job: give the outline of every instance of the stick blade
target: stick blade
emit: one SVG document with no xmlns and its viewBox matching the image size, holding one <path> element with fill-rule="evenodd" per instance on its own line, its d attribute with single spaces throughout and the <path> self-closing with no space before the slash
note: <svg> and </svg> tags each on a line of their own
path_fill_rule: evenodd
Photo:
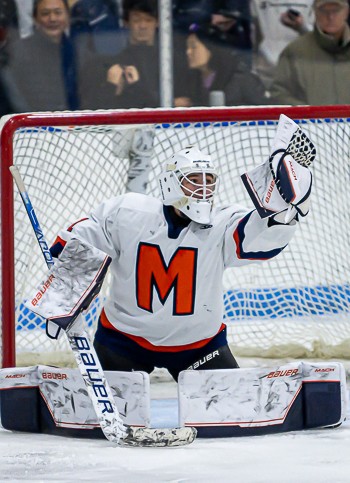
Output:
<svg viewBox="0 0 350 483">
<path fill-rule="evenodd" d="M 128 427 L 127 435 L 121 439 L 120 444 L 123 446 L 133 447 L 137 446 L 142 447 L 176 447 L 191 444 L 195 439 L 198 431 L 192 427 L 170 428 L 140 428 Z"/>
</svg>

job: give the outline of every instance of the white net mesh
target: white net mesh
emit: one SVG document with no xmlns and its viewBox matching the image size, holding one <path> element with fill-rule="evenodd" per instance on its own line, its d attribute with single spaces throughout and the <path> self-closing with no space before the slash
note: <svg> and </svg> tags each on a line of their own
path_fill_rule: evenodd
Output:
<svg viewBox="0 0 350 483">
<path fill-rule="evenodd" d="M 277 258 L 263 264 L 229 270 L 225 273 L 224 282 L 225 321 L 228 325 L 230 341 L 235 355 L 277 357 L 315 356 L 320 357 L 350 357 L 350 264 L 348 255 L 350 247 L 349 184 L 350 180 L 349 159 L 350 124 L 346 119 L 318 119 L 298 121 L 317 148 L 316 160 L 312 168 L 314 179 L 311 210 L 306 219 L 302 221 L 290 245 Z M 15 134 L 13 163 L 19 168 L 48 242 L 52 243 L 59 229 L 67 226 L 88 213 L 91 208 L 103 200 L 125 191 L 130 163 L 130 147 L 135 147 L 134 133 L 147 126 L 87 126 L 20 128 Z M 200 149 L 211 154 L 220 174 L 219 203 L 237 202 L 253 208 L 239 175 L 268 158 L 271 142 L 276 130 L 277 121 L 223 122 L 202 122 L 154 125 L 153 155 L 147 191 L 158 197 L 157 176 L 160 172 L 162 163 L 176 151 L 190 144 L 197 144 Z M 16 191 L 15 196 L 15 266 L 17 319 L 16 344 L 18 354 L 48 353 L 52 355 L 67 350 L 65 338 L 51 342 L 45 334 L 43 321 L 23 307 L 22 302 L 34 283 L 38 282 L 47 270 L 20 199 Z M 92 333 L 101 307 L 101 298 L 95 302 L 86 318 Z M 137 147 L 142 151 L 142 141 Z"/>
</svg>

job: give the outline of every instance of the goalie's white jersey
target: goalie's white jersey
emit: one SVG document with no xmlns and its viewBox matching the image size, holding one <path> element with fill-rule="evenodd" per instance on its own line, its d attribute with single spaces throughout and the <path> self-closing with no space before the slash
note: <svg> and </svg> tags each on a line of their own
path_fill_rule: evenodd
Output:
<svg viewBox="0 0 350 483">
<path fill-rule="evenodd" d="M 294 234 L 295 225 L 276 225 L 269 227 L 267 219 L 261 219 L 255 210 L 249 211 L 237 205 L 213 209 L 211 225 L 201 225 L 192 221 L 181 229 L 176 230 L 169 215 L 172 208 L 164 207 L 160 200 L 141 194 L 129 193 L 114 198 L 101 204 L 86 218 L 77 223 L 69 230 L 60 233 L 59 238 L 66 242 L 72 236 L 88 242 L 111 256 L 113 260 L 111 265 L 112 279 L 110 294 L 105 304 L 102 322 L 105 326 L 113 327 L 131 337 L 144 347 L 155 350 L 176 350 L 199 347 L 219 332 L 223 322 L 223 297 L 222 280 L 224 270 L 228 267 L 237 267 L 276 256 L 287 244 Z"/>
</svg>

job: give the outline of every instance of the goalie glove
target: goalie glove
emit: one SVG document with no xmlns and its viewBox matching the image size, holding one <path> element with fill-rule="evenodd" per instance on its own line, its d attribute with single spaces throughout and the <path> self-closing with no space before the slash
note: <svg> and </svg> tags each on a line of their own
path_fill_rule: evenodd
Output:
<svg viewBox="0 0 350 483">
<path fill-rule="evenodd" d="M 257 167 L 245 173 L 241 176 L 244 184 L 261 218 L 280 214 L 278 222 L 289 223 L 298 214 L 305 217 L 308 212 L 312 182 L 312 175 L 308 168 L 315 158 L 316 149 L 309 139 L 293 121 L 286 116 L 281 115 L 269 160 Z"/>
<path fill-rule="evenodd" d="M 94 298 L 99 292 L 111 261 L 110 257 L 98 249 L 85 242 L 73 238 L 68 241 L 59 258 L 46 277 L 38 286 L 25 303 L 29 309 L 47 320 L 46 333 L 51 338 L 57 338 L 60 329 L 67 331 L 71 328 L 80 313 L 88 308 Z"/>
<path fill-rule="evenodd" d="M 283 153 L 280 158 L 278 154 L 269 159 L 269 163 L 271 171 L 276 188 L 279 194 L 288 206 L 285 220 L 290 220 L 295 217 L 296 212 L 302 217 L 306 216 L 309 210 L 311 189 L 312 185 L 312 175 L 309 169 L 300 164 L 289 154 Z"/>
</svg>

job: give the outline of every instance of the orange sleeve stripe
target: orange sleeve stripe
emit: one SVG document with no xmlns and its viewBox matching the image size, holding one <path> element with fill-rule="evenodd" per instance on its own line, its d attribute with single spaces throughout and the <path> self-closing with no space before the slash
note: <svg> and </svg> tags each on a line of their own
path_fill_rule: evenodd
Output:
<svg viewBox="0 0 350 483">
<path fill-rule="evenodd" d="M 87 217 L 80 219 L 75 222 L 67 228 L 67 231 L 71 232 L 74 226 L 79 223 L 81 222 L 90 219 Z"/>
<path fill-rule="evenodd" d="M 129 338 L 139 345 L 145 349 L 157 352 L 181 352 L 179 351 L 198 349 L 204 346 L 208 343 L 220 332 L 225 328 L 225 324 L 222 323 L 220 328 L 217 333 L 213 336 L 209 338 L 193 343 L 179 346 L 156 346 L 151 343 L 145 339 L 141 337 L 133 335 L 120 331 L 113 326 L 109 321 L 103 309 L 100 318 L 101 323 L 105 328 L 119 332 L 125 336 Z"/>
<path fill-rule="evenodd" d="M 54 245 L 58 244 L 62 245 L 63 248 L 65 246 L 67 242 L 61 238 L 62 237 L 57 236 L 53 244 Z"/>
</svg>

